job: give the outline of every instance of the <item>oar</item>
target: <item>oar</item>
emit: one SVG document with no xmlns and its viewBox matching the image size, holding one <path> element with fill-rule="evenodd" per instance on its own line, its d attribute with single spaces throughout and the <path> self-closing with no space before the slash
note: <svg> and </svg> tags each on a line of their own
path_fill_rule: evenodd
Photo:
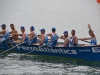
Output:
<svg viewBox="0 0 100 75">
<path fill-rule="evenodd" d="M 18 46 L 19 46 L 27 42 L 28 41 L 30 40 L 28 40 L 26 41 L 21 43 L 9 49 L 4 51 L 5 52 L 0 53 L 0 55 L 1 55 L 17 47 Z"/>
<path fill-rule="evenodd" d="M 88 43 L 92 43 L 91 42 L 84 40 L 80 40 Z"/>
<path fill-rule="evenodd" d="M 21 56 L 25 56 L 33 52 L 35 50 L 31 50 L 31 51 Z"/>
<path fill-rule="evenodd" d="M 8 38 L 9 40 L 9 35 L 6 39 L 1 41 L 0 43 L 1 43 L 7 40 Z"/>
</svg>

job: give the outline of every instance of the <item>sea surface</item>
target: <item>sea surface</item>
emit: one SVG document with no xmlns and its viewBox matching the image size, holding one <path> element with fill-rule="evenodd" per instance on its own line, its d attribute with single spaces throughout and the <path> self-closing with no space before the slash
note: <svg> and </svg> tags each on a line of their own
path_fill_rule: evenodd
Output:
<svg viewBox="0 0 100 75">
<path fill-rule="evenodd" d="M 10 32 L 10 24 L 13 23 L 20 34 L 20 26 L 25 26 L 26 32 L 26 33 L 30 33 L 30 26 L 34 26 L 37 33 L 40 34 L 40 31 L 38 31 L 42 28 L 44 28 L 46 29 L 46 33 L 50 33 L 52 27 L 56 27 L 57 33 L 59 36 L 63 35 L 63 33 L 66 29 L 69 33 L 69 36 L 71 36 L 71 30 L 74 29 L 76 30 L 76 34 L 79 38 L 84 37 L 90 37 L 88 34 L 88 30 L 87 25 L 90 24 L 97 38 L 98 42 L 99 45 L 100 43 L 100 3 L 96 3 L 98 2 L 95 0 L 0 0 L 0 24 L 4 24 L 3 23 L 7 25 L 7 28 Z M 39 56 L 33 55 L 28 55 L 24 57 L 23 57 L 19 54 L 15 54 L 14 53 L 10 54 L 6 55 L 8 56 L 0 57 L 0 75 L 100 75 L 100 62 L 94 61 L 85 60 L 77 59 L 62 58 L 54 57 Z M 86 43 L 84 42 L 78 41 L 80 42 L 78 43 Z M 2 30 L 0 27 L 0 31 Z"/>
</svg>

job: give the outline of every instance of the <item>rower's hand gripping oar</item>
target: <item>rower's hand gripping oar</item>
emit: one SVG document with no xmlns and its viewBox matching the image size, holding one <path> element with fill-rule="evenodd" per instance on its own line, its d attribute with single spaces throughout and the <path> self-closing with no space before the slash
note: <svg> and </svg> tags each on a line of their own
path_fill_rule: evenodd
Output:
<svg viewBox="0 0 100 75">
<path fill-rule="evenodd" d="M 29 40 L 26 41 L 21 43 L 9 49 L 4 51 L 5 52 L 0 53 L 0 55 L 1 55 L 17 47 L 18 46 L 19 46 L 29 41 Z"/>
</svg>

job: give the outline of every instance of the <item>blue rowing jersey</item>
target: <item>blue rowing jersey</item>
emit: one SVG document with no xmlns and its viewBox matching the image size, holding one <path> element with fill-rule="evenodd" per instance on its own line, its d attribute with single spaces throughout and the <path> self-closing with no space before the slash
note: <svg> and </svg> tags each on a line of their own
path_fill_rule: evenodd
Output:
<svg viewBox="0 0 100 75">
<path fill-rule="evenodd" d="M 6 29 L 6 34 L 2 34 L 3 36 L 2 40 L 3 40 L 7 39 L 10 35 L 9 31 L 7 30 Z"/>
<path fill-rule="evenodd" d="M 47 46 L 48 42 L 48 36 L 44 34 L 45 36 L 44 44 L 46 44 Z"/>
<path fill-rule="evenodd" d="M 34 34 L 33 39 L 28 42 L 30 44 L 36 43 L 37 41 L 37 35 L 34 31 L 35 36 Z"/>
<path fill-rule="evenodd" d="M 28 40 L 28 36 L 25 32 L 26 36 L 26 37 L 24 41 L 24 42 Z M 23 38 L 23 37 L 22 36 L 22 38 Z"/>
<path fill-rule="evenodd" d="M 58 38 L 57 34 L 52 33 L 52 36 L 50 46 L 55 46 L 57 44 Z"/>
<path fill-rule="evenodd" d="M 78 39 L 77 41 L 77 44 L 73 44 L 73 42 L 75 41 L 72 36 L 70 39 L 70 47 L 77 47 L 78 43 Z"/>
<path fill-rule="evenodd" d="M 66 43 L 66 39 L 68 39 L 69 41 L 67 45 L 65 46 L 68 47 L 69 47 L 70 41 L 70 38 L 68 37 L 66 38 L 65 39 L 64 43 Z"/>
<path fill-rule="evenodd" d="M 96 45 L 97 43 L 97 42 L 96 38 L 92 39 L 92 36 L 90 40 L 90 45 Z"/>
<path fill-rule="evenodd" d="M 26 41 L 28 40 L 28 35 L 26 34 L 25 42 Z"/>
</svg>

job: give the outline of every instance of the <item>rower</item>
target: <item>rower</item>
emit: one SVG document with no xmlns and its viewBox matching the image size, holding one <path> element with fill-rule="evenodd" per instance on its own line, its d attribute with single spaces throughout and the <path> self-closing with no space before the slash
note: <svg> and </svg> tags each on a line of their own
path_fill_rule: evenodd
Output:
<svg viewBox="0 0 100 75">
<path fill-rule="evenodd" d="M 75 30 L 72 30 L 71 32 L 72 36 L 70 38 L 70 47 L 76 47 L 78 44 L 78 39 L 76 35 L 75 34 Z"/>
<path fill-rule="evenodd" d="M 89 32 L 88 32 L 91 37 L 87 38 L 79 38 L 79 40 L 90 40 L 90 45 L 85 44 L 84 46 L 90 46 L 97 45 L 97 40 L 95 35 L 92 29 L 91 28 L 90 24 L 88 24 L 88 26 Z"/>
<path fill-rule="evenodd" d="M 12 34 L 11 40 L 14 41 L 18 40 L 18 36 L 12 33 L 18 33 L 16 29 L 15 28 L 14 24 L 10 24 L 10 28 L 13 30 L 9 33 Z"/>
<path fill-rule="evenodd" d="M 62 46 L 63 47 L 69 47 L 70 38 L 68 36 L 68 31 L 64 31 L 63 35 L 64 33 L 64 38 L 62 37 L 60 38 L 65 40 Z"/>
<path fill-rule="evenodd" d="M 52 27 L 51 31 L 52 29 L 52 33 L 47 34 L 47 36 L 50 36 L 51 40 L 51 44 L 50 42 L 49 46 L 55 46 L 57 44 L 58 38 L 57 34 L 56 33 L 56 28 L 54 27 Z"/>
<path fill-rule="evenodd" d="M 2 27 L 2 31 L 0 31 L 0 34 L 4 35 L 3 36 L 2 40 L 0 41 L 2 41 L 8 38 L 9 36 L 10 38 L 10 33 L 9 32 L 6 28 L 6 26 L 7 25 L 3 24 L 0 26 Z M 8 41 L 8 40 L 7 39 L 7 41 Z"/>
<path fill-rule="evenodd" d="M 43 28 L 39 31 L 41 31 L 41 35 L 38 37 L 42 40 L 41 41 L 39 45 L 42 45 L 43 46 L 48 44 L 48 37 L 45 33 L 45 29 Z"/>
<path fill-rule="evenodd" d="M 36 32 L 33 31 L 35 30 L 34 26 L 32 26 L 30 27 L 30 31 L 31 33 L 27 36 L 30 36 L 29 39 L 28 43 L 31 44 L 35 44 L 37 41 L 37 36 Z"/>
<path fill-rule="evenodd" d="M 20 34 L 14 33 L 15 35 L 20 36 L 23 38 L 20 40 L 14 41 L 14 43 L 20 43 L 24 42 L 28 40 L 28 36 L 25 32 L 25 27 L 23 26 L 21 26 L 20 29 L 22 33 Z"/>
</svg>

